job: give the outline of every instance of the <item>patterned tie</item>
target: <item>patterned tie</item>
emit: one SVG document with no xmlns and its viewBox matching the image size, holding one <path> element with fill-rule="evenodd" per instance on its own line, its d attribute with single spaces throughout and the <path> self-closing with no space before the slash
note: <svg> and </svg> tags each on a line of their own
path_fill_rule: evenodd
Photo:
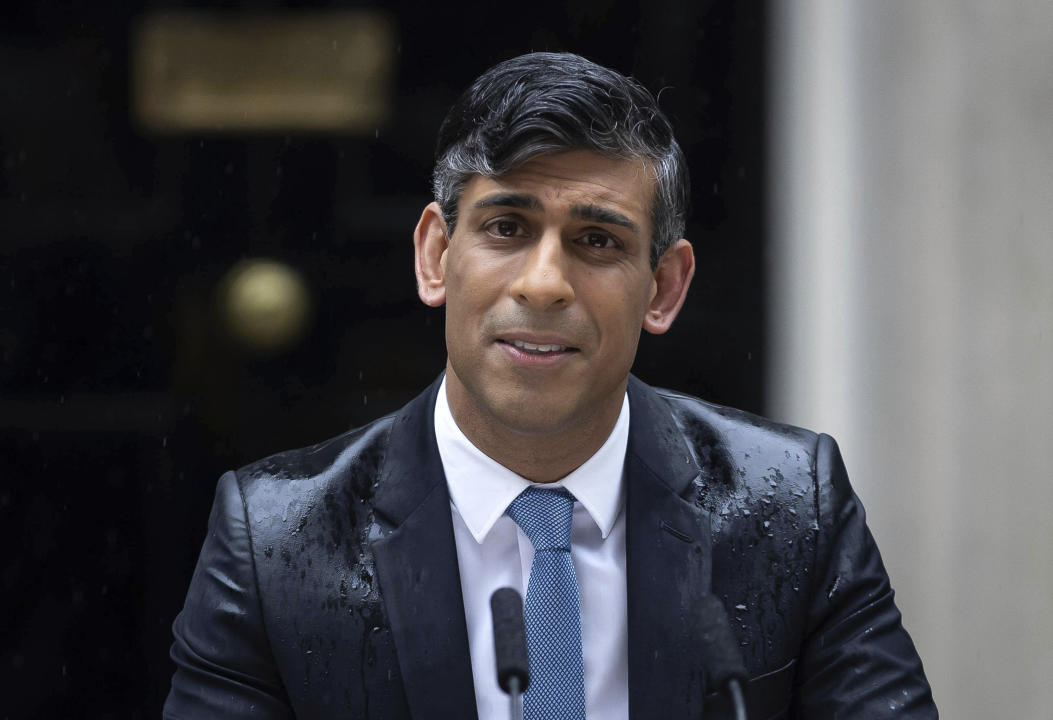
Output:
<svg viewBox="0 0 1053 720">
<path fill-rule="evenodd" d="M 531 677 L 529 687 L 523 698 L 524 720 L 583 720 L 586 716 L 579 594 L 577 579 L 571 556 L 571 523 L 575 498 L 564 489 L 549 490 L 528 488 L 511 503 L 506 512 L 519 526 L 531 541 L 535 551 L 526 597 L 524 610 Z"/>
</svg>

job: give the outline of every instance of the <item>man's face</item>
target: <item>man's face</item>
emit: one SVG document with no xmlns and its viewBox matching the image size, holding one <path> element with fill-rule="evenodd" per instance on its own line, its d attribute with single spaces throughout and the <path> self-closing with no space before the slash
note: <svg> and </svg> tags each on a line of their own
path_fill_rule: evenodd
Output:
<svg viewBox="0 0 1053 720">
<path fill-rule="evenodd" d="M 609 159 L 591 152 L 577 151 L 537 158 L 500 177 L 474 176 L 466 185 L 459 202 L 457 227 L 440 259 L 445 286 L 448 364 L 447 385 L 453 407 L 460 405 L 478 421 L 497 424 L 522 433 L 542 435 L 566 431 L 618 412 L 646 314 L 657 287 L 649 262 L 651 234 L 650 210 L 655 187 L 650 171 L 642 161 Z"/>
</svg>

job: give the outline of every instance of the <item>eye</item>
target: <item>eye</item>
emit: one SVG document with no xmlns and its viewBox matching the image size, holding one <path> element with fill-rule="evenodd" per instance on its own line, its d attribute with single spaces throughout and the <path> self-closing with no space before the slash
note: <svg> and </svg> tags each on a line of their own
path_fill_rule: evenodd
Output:
<svg viewBox="0 0 1053 720">
<path fill-rule="evenodd" d="M 595 232 L 591 232 L 582 236 L 580 240 L 583 244 L 591 248 L 600 249 L 606 249 L 615 247 L 617 243 L 611 236 L 603 233 Z"/>
<path fill-rule="evenodd" d="M 498 219 L 488 225 L 486 229 L 492 235 L 502 238 L 510 238 L 515 237 L 520 234 L 520 223 L 514 220 L 506 219 Z"/>
</svg>

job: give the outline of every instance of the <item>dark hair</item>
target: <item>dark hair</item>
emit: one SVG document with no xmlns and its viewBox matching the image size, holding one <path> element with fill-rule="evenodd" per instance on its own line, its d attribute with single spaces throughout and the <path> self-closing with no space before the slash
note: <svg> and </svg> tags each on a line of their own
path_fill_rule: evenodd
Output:
<svg viewBox="0 0 1053 720">
<path fill-rule="evenodd" d="M 472 175 L 498 176 L 537 156 L 576 150 L 591 150 L 610 157 L 644 159 L 651 167 L 657 184 L 651 210 L 653 233 L 650 258 L 653 268 L 664 251 L 683 235 L 689 198 L 689 177 L 683 153 L 673 135 L 672 128 L 651 93 L 638 82 L 577 55 L 566 53 L 532 53 L 502 62 L 485 72 L 465 91 L 451 109 L 440 128 L 432 186 L 451 235 L 457 220 L 457 205 L 465 184 Z"/>
</svg>

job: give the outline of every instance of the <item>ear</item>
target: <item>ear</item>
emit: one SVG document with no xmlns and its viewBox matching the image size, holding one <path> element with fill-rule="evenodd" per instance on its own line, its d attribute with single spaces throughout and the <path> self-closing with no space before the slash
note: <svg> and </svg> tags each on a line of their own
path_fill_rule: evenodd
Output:
<svg viewBox="0 0 1053 720">
<path fill-rule="evenodd" d="M 432 307 L 438 307 L 444 305 L 446 298 L 445 273 L 445 259 L 449 241 L 440 206 L 435 201 L 425 207 L 414 233 L 415 266 L 418 294 L 423 303 Z"/>
<path fill-rule="evenodd" d="M 654 334 L 664 334 L 671 326 L 683 304 L 695 270 L 695 264 L 692 247 L 686 239 L 680 239 L 663 253 L 654 272 L 654 292 L 643 321 L 643 329 Z"/>
</svg>

